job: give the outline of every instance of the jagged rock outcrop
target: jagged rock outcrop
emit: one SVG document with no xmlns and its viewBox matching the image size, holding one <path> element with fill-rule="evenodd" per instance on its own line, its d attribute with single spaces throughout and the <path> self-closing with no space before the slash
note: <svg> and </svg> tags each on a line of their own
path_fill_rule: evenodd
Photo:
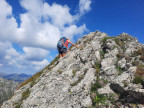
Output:
<svg viewBox="0 0 144 108">
<path fill-rule="evenodd" d="M 106 33 L 102 33 L 97 31 L 84 36 L 83 38 L 79 39 L 76 43 L 80 48 L 71 47 L 70 50 L 65 57 L 58 59 L 57 58 L 49 65 L 26 82 L 20 89 L 16 91 L 14 96 L 3 104 L 2 108 L 83 108 L 90 107 L 88 108 L 97 107 L 114 107 L 118 108 L 131 107 L 138 107 L 142 108 L 144 103 L 144 90 L 143 86 L 144 70 L 144 45 L 139 43 L 138 43 L 137 39 L 125 33 L 120 34 L 119 36 L 113 37 L 109 37 Z"/>
<path fill-rule="evenodd" d="M 0 105 L 5 101 L 9 99 L 11 97 L 18 86 L 19 84 L 16 82 L 11 80 L 7 80 L 3 78 L 0 77 Z"/>
</svg>

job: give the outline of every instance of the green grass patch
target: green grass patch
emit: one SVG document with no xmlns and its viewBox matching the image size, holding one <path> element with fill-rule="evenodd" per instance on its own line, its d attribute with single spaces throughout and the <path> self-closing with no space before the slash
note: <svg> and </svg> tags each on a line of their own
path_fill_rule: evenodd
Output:
<svg viewBox="0 0 144 108">
<path fill-rule="evenodd" d="M 93 106 L 98 106 L 99 104 L 106 105 L 106 100 L 108 100 L 108 96 L 107 98 L 106 96 L 102 94 L 96 93 L 96 95 L 92 100 Z"/>
<path fill-rule="evenodd" d="M 107 84 L 108 82 L 108 80 L 104 80 L 104 83 Z"/>
<path fill-rule="evenodd" d="M 16 108 L 20 108 L 21 105 L 19 104 L 14 107 Z"/>
<path fill-rule="evenodd" d="M 95 74 L 97 78 L 95 83 L 91 85 L 91 92 L 93 92 L 97 91 L 97 89 L 102 87 L 102 86 L 99 82 L 100 79 L 99 76 L 101 65 L 102 64 L 97 63 L 92 67 L 96 69 L 96 73 Z"/>
<path fill-rule="evenodd" d="M 96 69 L 96 73 L 95 74 L 97 78 L 95 84 L 93 85 L 98 84 L 99 84 L 100 77 L 99 79 L 99 77 L 101 65 L 100 63 L 97 63 L 92 67 Z"/>
<path fill-rule="evenodd" d="M 24 100 L 28 98 L 30 94 L 30 92 L 28 88 L 26 91 L 22 93 L 22 100 Z"/>
<path fill-rule="evenodd" d="M 124 52 L 126 50 L 125 46 L 125 42 L 123 40 L 119 38 L 116 38 L 114 39 L 116 44 L 122 48 Z"/>
<path fill-rule="evenodd" d="M 118 72 L 118 75 L 121 75 L 123 73 L 121 68 L 118 66 L 116 68 Z"/>
<path fill-rule="evenodd" d="M 76 74 L 77 70 L 73 70 L 72 73 L 73 73 L 72 78 L 74 78 Z"/>
<path fill-rule="evenodd" d="M 104 107 L 108 108 L 109 103 L 107 102 L 110 101 L 113 105 L 115 103 L 115 99 L 113 98 L 115 98 L 114 94 L 110 94 L 109 97 L 104 95 L 105 94 L 100 94 L 97 92 L 95 92 L 95 94 L 92 98 L 91 96 L 92 100 L 92 106 L 89 107 L 96 108 L 104 108 L 102 107 L 106 108 Z"/>
<path fill-rule="evenodd" d="M 102 50 L 100 50 L 100 53 L 101 59 L 104 59 L 104 55 L 107 53 Z"/>
<path fill-rule="evenodd" d="M 69 85 L 74 86 L 75 86 L 79 83 L 81 82 L 81 81 L 84 77 L 84 75 L 80 75 L 82 76 L 79 76 L 77 81 Z"/>
<path fill-rule="evenodd" d="M 102 46 L 105 44 L 108 39 L 113 39 L 113 37 L 104 37 L 102 40 L 103 45 Z"/>
<path fill-rule="evenodd" d="M 26 90 L 26 91 L 22 93 L 22 96 L 19 102 L 17 103 L 12 104 L 16 107 L 14 108 L 20 108 L 23 100 L 27 99 L 29 97 L 30 93 L 29 89 Z"/>
<path fill-rule="evenodd" d="M 120 46 L 121 47 L 122 47 L 126 44 L 122 41 L 119 41 L 115 43 Z"/>
<path fill-rule="evenodd" d="M 113 48 L 113 49 L 118 48 L 118 47 L 114 45 Z"/>
<path fill-rule="evenodd" d="M 91 88 L 91 92 L 95 92 L 100 88 L 103 86 L 98 82 L 94 82 L 96 83 L 92 84 Z"/>
<path fill-rule="evenodd" d="M 100 72 L 101 64 L 99 63 L 97 63 L 92 67 L 96 69 L 96 73 L 99 73 Z"/>
<path fill-rule="evenodd" d="M 33 81 L 32 81 L 30 86 L 33 87 L 36 83 L 34 79 Z"/>
</svg>

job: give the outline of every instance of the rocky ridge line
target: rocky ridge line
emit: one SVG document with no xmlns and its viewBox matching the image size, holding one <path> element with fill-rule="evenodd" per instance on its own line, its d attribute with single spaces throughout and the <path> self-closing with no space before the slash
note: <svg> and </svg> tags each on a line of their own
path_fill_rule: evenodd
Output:
<svg viewBox="0 0 144 108">
<path fill-rule="evenodd" d="M 41 71 L 40 77 L 38 77 L 33 81 L 28 83 L 15 92 L 15 95 L 11 99 L 7 101 L 3 104 L 2 108 L 79 108 L 108 107 L 137 107 L 142 108 L 144 103 L 143 101 L 144 97 L 143 81 L 144 75 L 143 73 L 144 69 L 144 54 L 143 56 L 144 49 L 144 45 L 139 43 L 138 43 L 137 39 L 125 33 L 120 34 L 119 36 L 113 37 L 109 37 L 106 33 L 102 33 L 97 31 L 84 36 L 76 42 L 76 46 L 81 46 L 80 50 L 74 47 L 71 47 L 70 50 L 65 57 L 52 62 L 50 65 Z"/>
</svg>

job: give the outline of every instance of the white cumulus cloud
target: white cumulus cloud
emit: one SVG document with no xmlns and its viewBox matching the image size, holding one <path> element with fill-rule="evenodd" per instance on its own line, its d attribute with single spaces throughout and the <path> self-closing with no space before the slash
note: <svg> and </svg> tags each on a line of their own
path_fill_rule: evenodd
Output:
<svg viewBox="0 0 144 108">
<path fill-rule="evenodd" d="M 15 50 L 10 42 L 1 42 L 0 40 L 0 47 L 1 45 L 0 50 L 0 70 L 3 70 L 3 68 L 10 67 L 12 68 L 10 69 L 17 68 L 22 69 L 24 70 L 28 68 L 31 69 L 36 69 L 34 70 L 40 69 L 45 66 L 49 63 L 48 60 L 44 59 L 48 56 L 49 53 L 50 52 L 44 49 L 39 48 L 25 47 L 23 49 L 24 53 L 21 54 Z"/>
<path fill-rule="evenodd" d="M 66 5 L 61 5 L 56 3 L 50 4 L 44 0 L 20 0 L 20 4 L 22 8 L 26 10 L 24 13 L 19 14 L 19 17 L 20 23 L 17 22 L 12 12 L 13 12 L 13 7 L 5 0 L 0 0 L 0 47 L 0 65 L 1 69 L 7 66 L 15 67 L 20 68 L 29 68 L 38 69 L 44 66 L 49 63 L 47 59 L 46 59 L 48 56 L 50 52 L 48 51 L 51 49 L 56 49 L 56 46 L 57 42 L 61 36 L 65 36 L 71 38 L 69 39 L 73 39 L 74 36 L 78 36 L 83 34 L 87 29 L 85 24 L 83 24 L 79 26 L 77 26 L 77 22 L 79 22 L 79 18 L 86 12 L 90 11 L 91 0 L 80 0 L 79 3 L 79 10 L 80 11 L 75 14 L 71 14 L 70 12 L 70 8 Z M 16 43 L 22 47 L 23 53 L 19 53 L 12 45 L 12 43 Z"/>
<path fill-rule="evenodd" d="M 80 10 L 80 14 L 83 14 L 91 9 L 90 4 L 91 6 L 92 0 L 80 0 L 79 5 Z"/>
<path fill-rule="evenodd" d="M 25 59 L 33 61 L 39 61 L 43 60 L 44 57 L 48 57 L 47 56 L 49 53 L 49 51 L 44 49 L 39 48 L 25 47 L 24 46 L 23 50 L 25 54 L 25 56 L 24 54 Z"/>
<path fill-rule="evenodd" d="M 20 27 L 18 27 L 16 20 L 13 16 L 12 12 L 12 8 L 5 0 L 1 0 L 0 3 L 0 10 L 6 10 L 0 12 L 0 21 L 1 19 L 0 26 L 0 30 L 1 28 L 0 35 L 1 35 L 0 39 L 8 41 L 17 43 L 23 46 L 38 47 L 44 48 L 47 49 L 51 49 L 56 48 L 56 44 L 60 37 L 63 36 L 71 37 L 71 38 L 75 35 L 79 35 L 83 33 L 86 29 L 86 26 L 83 25 L 79 26 L 76 25 L 77 15 L 72 15 L 68 6 L 66 5 L 63 6 L 58 4 L 54 3 L 50 5 L 46 2 L 42 0 L 21 0 L 20 3 L 22 7 L 26 10 L 26 12 L 22 14 L 20 14 L 20 21 L 21 19 Z M 90 0 L 88 0 L 85 2 L 82 0 L 80 0 L 80 12 L 88 11 L 90 7 Z M 76 31 L 76 29 L 81 31 L 80 32 Z"/>
<path fill-rule="evenodd" d="M 44 60 L 40 62 L 34 61 L 31 62 L 35 69 L 36 70 L 38 70 L 42 68 L 49 63 L 45 58 Z"/>
<path fill-rule="evenodd" d="M 15 19 L 12 14 L 12 7 L 4 0 L 0 0 L 0 39 L 3 40 L 7 40 L 12 41 L 14 37 L 15 40 L 16 38 L 15 30 L 16 32 L 17 30 L 17 24 Z"/>
</svg>

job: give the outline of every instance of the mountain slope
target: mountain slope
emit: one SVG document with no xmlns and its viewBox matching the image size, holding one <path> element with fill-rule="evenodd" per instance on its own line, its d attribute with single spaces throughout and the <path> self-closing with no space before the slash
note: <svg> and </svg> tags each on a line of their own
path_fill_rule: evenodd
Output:
<svg viewBox="0 0 144 108">
<path fill-rule="evenodd" d="M 81 48 L 78 49 L 74 47 L 71 47 L 70 50 L 65 57 L 59 59 L 56 56 L 55 60 L 41 71 L 33 76 L 24 83 L 20 89 L 16 91 L 14 96 L 3 104 L 2 108 L 83 108 L 90 107 L 88 108 L 97 107 L 123 107 L 128 106 L 132 107 L 134 106 L 143 107 L 144 91 L 143 87 L 144 69 L 144 45 L 139 43 L 138 43 L 137 39 L 132 37 L 125 33 L 120 34 L 119 36 L 113 37 L 108 37 L 106 33 L 102 33 L 97 31 L 89 34 L 78 40 L 76 44 Z"/>
<path fill-rule="evenodd" d="M 15 90 L 18 86 L 18 83 L 11 80 L 11 81 L 5 79 L 0 77 L 0 105 L 6 100 L 10 98 L 13 94 Z"/>
</svg>

